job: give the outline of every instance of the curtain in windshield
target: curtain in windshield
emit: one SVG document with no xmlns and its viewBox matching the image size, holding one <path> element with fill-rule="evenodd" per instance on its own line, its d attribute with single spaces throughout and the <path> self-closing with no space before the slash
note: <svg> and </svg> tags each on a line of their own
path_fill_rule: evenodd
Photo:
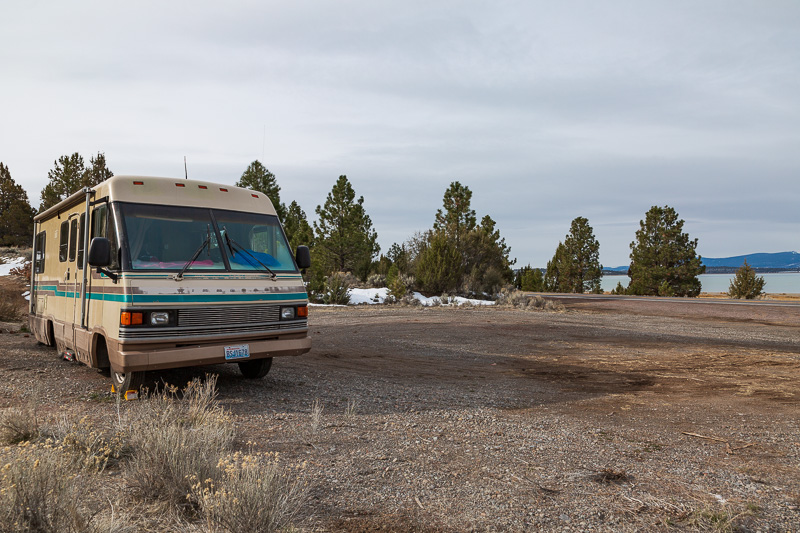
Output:
<svg viewBox="0 0 800 533">
<path fill-rule="evenodd" d="M 203 269 L 225 269 L 222 253 L 218 244 L 212 218 L 208 209 L 145 205 L 141 204 L 123 204 L 121 210 L 127 243 L 129 266 L 134 269 L 160 269 L 179 270 L 202 248 L 190 268 L 194 270 Z"/>
<path fill-rule="evenodd" d="M 264 266 L 273 271 L 294 271 L 296 267 L 289 247 L 279 223 L 277 217 L 258 214 L 214 210 L 214 216 L 221 233 L 223 244 L 226 249 L 232 270 L 265 270 Z"/>
</svg>

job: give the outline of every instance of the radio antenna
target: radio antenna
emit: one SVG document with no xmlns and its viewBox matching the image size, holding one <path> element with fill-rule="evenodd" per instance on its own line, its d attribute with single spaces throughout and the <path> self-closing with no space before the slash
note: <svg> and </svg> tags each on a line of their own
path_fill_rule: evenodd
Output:
<svg viewBox="0 0 800 533">
<path fill-rule="evenodd" d="M 189 180 L 188 179 L 188 173 L 187 160 L 186 156 L 184 156 L 185 174 L 185 179 Z"/>
</svg>

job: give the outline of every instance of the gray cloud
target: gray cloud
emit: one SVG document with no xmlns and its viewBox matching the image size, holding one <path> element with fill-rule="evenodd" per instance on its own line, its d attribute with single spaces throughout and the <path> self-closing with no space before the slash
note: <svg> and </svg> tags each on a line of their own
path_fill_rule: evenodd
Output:
<svg viewBox="0 0 800 533">
<path fill-rule="evenodd" d="M 687 221 L 687 231 L 700 239 L 700 253 L 709 256 L 796 249 L 800 128 L 800 7 L 794 2 L 696 2 L 437 2 L 373 3 L 355 0 L 335 3 L 234 1 L 216 6 L 185 2 L 140 2 L 124 5 L 89 0 L 66 4 L 18 3 L 0 6 L 0 58 L 4 81 L 0 88 L 0 157 L 36 203 L 54 159 L 65 153 L 105 151 L 113 172 L 181 176 L 185 154 L 193 177 L 233 183 L 251 160 L 259 158 L 278 176 L 284 198 L 297 199 L 311 217 L 339 174 L 348 174 L 375 223 L 383 248 L 430 226 L 447 184 L 456 179 L 470 186 L 478 215 L 491 214 L 521 264 L 545 265 L 575 216 L 586 216 L 596 230 L 604 265 L 624 264 L 639 220 L 651 205 L 673 205 Z"/>
</svg>

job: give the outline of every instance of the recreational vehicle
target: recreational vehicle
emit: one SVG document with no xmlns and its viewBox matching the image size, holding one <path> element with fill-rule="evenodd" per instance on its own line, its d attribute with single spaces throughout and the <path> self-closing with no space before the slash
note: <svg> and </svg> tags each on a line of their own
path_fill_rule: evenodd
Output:
<svg viewBox="0 0 800 533">
<path fill-rule="evenodd" d="M 35 223 L 29 323 L 38 341 L 56 347 L 64 356 L 110 372 L 115 389 L 130 398 L 137 393 L 147 371 L 208 364 L 236 363 L 245 378 L 260 378 L 268 373 L 274 356 L 300 355 L 310 350 L 307 319 L 308 301 L 300 270 L 310 266 L 309 249 L 301 245 L 293 255 L 273 206 L 264 193 L 226 185 L 193 180 L 128 176 L 116 176 L 92 188 L 83 189 L 35 217 Z"/>
</svg>

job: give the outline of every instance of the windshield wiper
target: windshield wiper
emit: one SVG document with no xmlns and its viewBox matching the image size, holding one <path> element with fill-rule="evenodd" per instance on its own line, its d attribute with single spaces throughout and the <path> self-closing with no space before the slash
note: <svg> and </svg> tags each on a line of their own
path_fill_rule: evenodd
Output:
<svg viewBox="0 0 800 533">
<path fill-rule="evenodd" d="M 267 271 L 271 274 L 271 278 L 274 282 L 277 278 L 276 273 L 258 259 L 250 250 L 246 249 L 231 238 L 228 233 L 227 228 L 223 226 L 223 232 L 224 236 L 232 255 L 236 253 L 235 247 L 244 254 L 246 254 L 263 267 Z M 253 263 L 248 260 L 251 266 L 255 266 Z"/>
<path fill-rule="evenodd" d="M 210 225 L 207 225 L 207 236 L 205 240 L 195 252 L 191 258 L 175 276 L 172 278 L 177 281 L 181 281 L 185 272 L 197 258 L 206 246 L 208 246 L 211 240 Z M 210 255 L 210 249 L 209 251 L 209 257 Z"/>
</svg>

